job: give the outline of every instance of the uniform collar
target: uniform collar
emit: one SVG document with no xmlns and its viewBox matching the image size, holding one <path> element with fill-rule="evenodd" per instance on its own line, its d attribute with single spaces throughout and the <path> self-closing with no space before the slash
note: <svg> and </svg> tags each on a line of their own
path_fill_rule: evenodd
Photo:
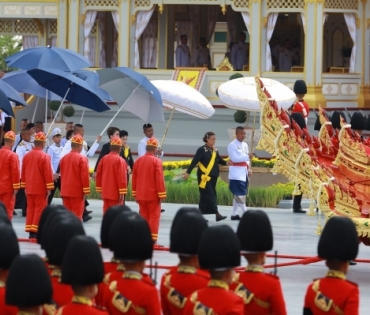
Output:
<svg viewBox="0 0 370 315">
<path fill-rule="evenodd" d="M 93 305 L 93 303 L 91 299 L 86 297 L 81 296 L 77 296 L 77 295 L 72 298 L 72 303 L 81 304 L 91 306 Z"/>
<path fill-rule="evenodd" d="M 124 280 L 125 279 L 142 280 L 143 275 L 139 273 L 134 271 L 125 271 L 123 275 Z"/>
<path fill-rule="evenodd" d="M 208 287 L 223 288 L 221 289 L 229 290 L 229 285 L 225 282 L 220 280 L 216 280 L 212 279 L 208 284 Z"/>
<path fill-rule="evenodd" d="M 194 267 L 190 266 L 178 266 L 177 271 L 180 273 L 191 274 L 195 274 L 197 271 L 198 270 Z"/>
<path fill-rule="evenodd" d="M 329 270 L 326 275 L 326 277 L 334 278 L 338 278 L 344 280 L 346 279 L 346 277 L 345 273 L 341 272 L 342 271 L 333 270 Z"/>
<path fill-rule="evenodd" d="M 263 266 L 257 265 L 248 265 L 245 270 L 247 272 L 262 273 L 264 272 L 264 270 Z"/>
</svg>

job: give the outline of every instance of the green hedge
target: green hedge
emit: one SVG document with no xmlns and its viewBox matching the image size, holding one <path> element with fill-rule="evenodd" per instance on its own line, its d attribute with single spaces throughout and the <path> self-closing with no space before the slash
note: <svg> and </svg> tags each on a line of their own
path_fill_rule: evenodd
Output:
<svg viewBox="0 0 370 315">
<path fill-rule="evenodd" d="M 292 183 L 286 184 L 278 184 L 267 187 L 251 187 L 249 193 L 247 200 L 247 206 L 252 207 L 276 207 L 280 201 L 292 193 L 294 187 Z M 199 198 L 199 192 L 197 183 L 193 180 L 188 181 L 177 180 L 169 182 L 166 182 L 167 197 L 165 201 L 167 203 L 190 204 L 198 204 Z M 220 179 L 216 188 L 218 205 L 223 205 L 232 206 L 232 195 L 228 188 L 228 185 Z M 86 197 L 89 199 L 100 199 L 95 190 L 95 182 L 92 180 L 90 185 L 91 193 Z M 129 201 L 134 201 L 131 192 L 131 184 L 125 199 Z M 54 197 L 59 197 L 59 191 L 57 191 Z"/>
</svg>

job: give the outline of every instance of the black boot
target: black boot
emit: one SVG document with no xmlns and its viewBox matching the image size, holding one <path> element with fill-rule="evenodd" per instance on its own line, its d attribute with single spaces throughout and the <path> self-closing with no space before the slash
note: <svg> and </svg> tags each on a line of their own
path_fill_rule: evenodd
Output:
<svg viewBox="0 0 370 315">
<path fill-rule="evenodd" d="M 302 194 L 298 195 L 295 195 L 293 199 L 293 212 L 296 213 L 306 213 L 306 211 L 302 210 L 301 203 L 302 198 Z"/>
</svg>

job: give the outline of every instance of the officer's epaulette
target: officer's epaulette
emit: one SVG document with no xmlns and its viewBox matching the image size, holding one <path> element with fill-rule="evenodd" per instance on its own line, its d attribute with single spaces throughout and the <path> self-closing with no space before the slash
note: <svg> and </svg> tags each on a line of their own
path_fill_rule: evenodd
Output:
<svg viewBox="0 0 370 315">
<path fill-rule="evenodd" d="M 24 146 L 24 142 L 22 141 L 17 145 L 20 146 Z"/>
</svg>

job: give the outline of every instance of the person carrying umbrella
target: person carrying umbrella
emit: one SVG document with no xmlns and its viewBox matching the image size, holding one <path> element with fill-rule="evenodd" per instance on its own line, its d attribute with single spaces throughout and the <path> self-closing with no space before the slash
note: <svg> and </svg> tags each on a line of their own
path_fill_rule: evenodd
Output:
<svg viewBox="0 0 370 315">
<path fill-rule="evenodd" d="M 198 149 L 194 157 L 183 178 L 187 180 L 192 170 L 198 165 L 198 169 L 197 173 L 200 196 L 199 204 L 199 208 L 203 215 L 208 214 L 215 214 L 217 222 L 226 219 L 227 217 L 222 215 L 218 212 L 217 201 L 216 186 L 219 173 L 219 164 L 224 165 L 232 165 L 231 161 L 227 162 L 221 158 L 215 146 L 216 137 L 214 132 L 207 132 L 203 138 L 205 144 Z"/>
<path fill-rule="evenodd" d="M 9 219 L 11 220 L 13 216 L 13 212 L 15 204 L 15 197 L 20 187 L 20 181 L 19 183 L 20 176 L 19 161 L 17 155 L 13 152 L 11 150 L 15 140 L 15 135 L 13 131 L 8 131 L 4 136 L 4 146 L 0 150 L 0 163 L 1 167 L 0 178 L 0 199 L 4 204 L 6 208 L 8 215 Z"/>
</svg>

